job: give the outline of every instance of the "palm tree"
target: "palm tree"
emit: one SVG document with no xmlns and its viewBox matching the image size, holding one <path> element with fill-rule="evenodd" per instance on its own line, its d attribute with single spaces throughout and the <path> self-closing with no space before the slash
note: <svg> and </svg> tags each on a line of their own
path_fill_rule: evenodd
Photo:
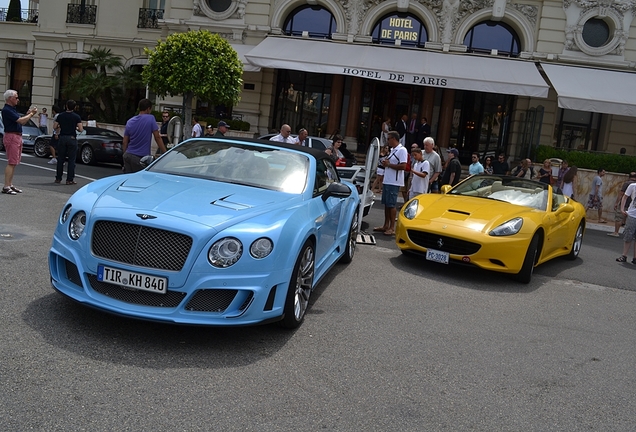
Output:
<svg viewBox="0 0 636 432">
<path fill-rule="evenodd" d="M 63 90 L 65 94 L 78 94 L 85 98 L 93 105 L 94 115 L 99 121 L 115 123 L 123 123 L 133 112 L 138 102 L 129 100 L 132 92 L 142 86 L 140 73 L 131 68 L 124 68 L 120 57 L 113 54 L 110 49 L 98 47 L 89 51 L 88 56 L 82 64 L 87 70 L 82 73 L 71 76 Z"/>
</svg>

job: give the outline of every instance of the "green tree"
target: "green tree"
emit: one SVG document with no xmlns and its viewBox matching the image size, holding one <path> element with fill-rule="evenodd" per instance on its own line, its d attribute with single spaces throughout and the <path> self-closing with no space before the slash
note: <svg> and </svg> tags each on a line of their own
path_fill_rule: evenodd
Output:
<svg viewBox="0 0 636 432">
<path fill-rule="evenodd" d="M 10 0 L 10 1 L 7 12 L 6 21 L 13 21 L 20 22 L 22 21 L 21 14 L 21 1 L 19 0 Z"/>
<path fill-rule="evenodd" d="M 160 97 L 182 95 L 185 109 L 184 129 L 185 136 L 190 136 L 191 128 L 191 109 L 193 97 L 198 97 L 216 104 L 234 105 L 238 102 L 242 83 L 242 64 L 236 52 L 224 38 L 205 30 L 171 34 L 164 42 L 160 41 L 153 50 L 146 48 L 145 52 L 148 56 L 148 64 L 144 66 L 142 76 L 145 83 Z"/>
<path fill-rule="evenodd" d="M 82 64 L 85 69 L 83 73 L 76 74 L 70 77 L 62 92 L 68 97 L 85 98 L 92 104 L 95 118 L 100 121 L 112 123 L 123 123 L 134 114 L 138 101 L 133 100 L 137 90 L 143 86 L 140 73 L 132 68 L 123 68 L 123 59 L 115 55 L 108 49 L 99 47 L 89 51 L 88 56 Z"/>
</svg>

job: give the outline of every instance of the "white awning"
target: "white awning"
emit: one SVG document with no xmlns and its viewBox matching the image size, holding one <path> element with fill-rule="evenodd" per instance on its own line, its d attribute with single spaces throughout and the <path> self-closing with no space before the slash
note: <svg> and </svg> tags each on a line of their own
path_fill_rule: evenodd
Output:
<svg viewBox="0 0 636 432">
<path fill-rule="evenodd" d="M 566 66 L 541 63 L 542 67 L 558 95 L 558 106 L 562 108 L 585 111 L 630 116 L 636 116 L 636 73 L 591 69 L 572 66 Z"/>
<path fill-rule="evenodd" d="M 418 85 L 546 98 L 549 88 L 534 63 L 521 60 L 483 57 L 467 54 L 452 54 L 431 52 L 402 47 L 391 47 L 375 45 L 364 45 L 284 37 L 268 37 L 244 56 L 252 65 L 266 68 L 298 70 L 317 73 L 346 75 L 411 85 Z"/>
<path fill-rule="evenodd" d="M 248 62 L 245 57 L 245 54 L 251 51 L 255 46 L 251 45 L 235 44 L 231 44 L 232 48 L 237 52 L 239 58 L 243 64 L 243 72 L 260 72 L 261 68 L 253 65 Z"/>
</svg>

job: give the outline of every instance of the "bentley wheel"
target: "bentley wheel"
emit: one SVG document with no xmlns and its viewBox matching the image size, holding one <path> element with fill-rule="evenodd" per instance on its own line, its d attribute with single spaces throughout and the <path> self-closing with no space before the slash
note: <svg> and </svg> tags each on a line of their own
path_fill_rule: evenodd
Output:
<svg viewBox="0 0 636 432">
<path fill-rule="evenodd" d="M 91 165 L 95 163 L 93 150 L 91 146 L 87 144 L 88 145 L 84 145 L 81 149 L 81 155 L 80 155 L 82 163 L 89 165 Z"/>
<path fill-rule="evenodd" d="M 575 260 L 578 256 L 580 252 L 582 244 L 584 229 L 584 225 L 583 220 L 579 225 L 576 231 L 573 241 L 572 247 L 570 252 L 567 256 L 567 259 L 571 260 Z"/>
<path fill-rule="evenodd" d="M 357 244 L 358 224 L 358 211 L 356 211 L 353 216 L 349 230 L 346 248 L 344 253 L 340 260 L 341 263 L 347 264 L 352 262 L 355 252 Z"/>
<path fill-rule="evenodd" d="M 514 275 L 514 279 L 519 282 L 527 284 L 531 281 L 532 276 L 534 267 L 536 262 L 536 258 L 538 251 L 539 238 L 536 234 L 532 239 L 529 246 L 521 268 L 520 272 Z"/>
<path fill-rule="evenodd" d="M 313 244 L 308 240 L 303 246 L 300 254 L 296 262 L 290 281 L 284 308 L 284 317 L 281 323 L 282 326 L 289 329 L 297 328 L 303 321 L 308 305 L 313 286 L 315 263 L 315 254 Z"/>
<path fill-rule="evenodd" d="M 34 144 L 34 153 L 37 157 L 44 158 L 48 156 L 50 154 L 49 149 L 49 144 L 46 140 L 42 139 L 37 139 Z"/>
</svg>

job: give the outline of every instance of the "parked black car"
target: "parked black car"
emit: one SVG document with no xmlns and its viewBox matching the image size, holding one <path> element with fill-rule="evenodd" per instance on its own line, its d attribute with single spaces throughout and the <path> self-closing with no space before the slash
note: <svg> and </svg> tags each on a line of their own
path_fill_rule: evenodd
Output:
<svg viewBox="0 0 636 432">
<path fill-rule="evenodd" d="M 78 148 L 77 161 L 87 164 L 94 164 L 99 162 L 103 162 L 123 164 L 123 158 L 122 145 L 123 137 L 116 132 L 111 130 L 97 127 L 84 127 L 84 132 L 77 134 Z M 42 135 L 36 138 L 34 148 L 34 154 L 39 157 L 48 157 L 50 154 L 49 146 L 52 135 Z"/>
</svg>

